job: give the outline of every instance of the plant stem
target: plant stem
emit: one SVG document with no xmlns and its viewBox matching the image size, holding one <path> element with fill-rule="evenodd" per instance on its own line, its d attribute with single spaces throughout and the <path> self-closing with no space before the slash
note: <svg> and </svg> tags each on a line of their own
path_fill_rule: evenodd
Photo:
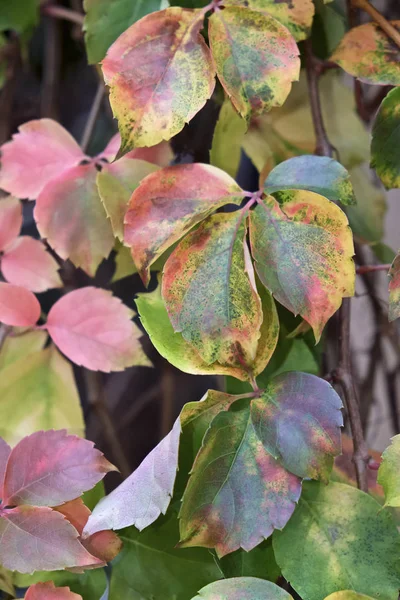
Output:
<svg viewBox="0 0 400 600">
<path fill-rule="evenodd" d="M 400 49 L 400 34 L 394 26 L 367 0 L 352 0 L 352 4 L 356 7 L 361 9 L 368 13 L 381 28 L 392 40 Z"/>
<path fill-rule="evenodd" d="M 46 15 L 56 18 L 69 21 L 76 24 L 82 26 L 84 22 L 84 15 L 81 14 L 73 10 L 59 6 L 49 5 L 43 7 L 42 12 Z"/>
<path fill-rule="evenodd" d="M 384 271 L 388 271 L 392 265 L 388 264 L 378 264 L 376 265 L 365 265 L 357 267 L 356 272 L 357 274 L 361 275 L 366 273 Z"/>
<path fill-rule="evenodd" d="M 86 123 L 84 131 L 82 137 L 81 145 L 82 151 L 86 153 L 91 137 L 93 133 L 96 122 L 101 106 L 102 102 L 105 92 L 105 87 L 103 81 L 100 81 L 97 88 L 96 94 L 91 107 L 88 119 Z"/>
</svg>

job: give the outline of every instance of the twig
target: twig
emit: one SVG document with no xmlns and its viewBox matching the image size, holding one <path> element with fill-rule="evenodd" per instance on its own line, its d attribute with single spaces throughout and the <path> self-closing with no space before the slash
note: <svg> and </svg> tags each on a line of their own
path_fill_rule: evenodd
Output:
<svg viewBox="0 0 400 600">
<path fill-rule="evenodd" d="M 61 59 L 60 36 L 60 30 L 59 23 L 47 16 L 44 20 L 44 37 L 45 41 L 43 57 L 43 76 L 41 92 L 41 116 L 58 120 L 58 104 L 57 100 L 59 84 Z M 55 6 L 50 6 L 47 8 L 59 8 Z"/>
<path fill-rule="evenodd" d="M 373 272 L 382 271 L 388 271 L 392 265 L 388 264 L 378 264 L 376 265 L 365 265 L 357 267 L 356 272 L 356 273 L 360 275 Z"/>
<path fill-rule="evenodd" d="M 59 19 L 66 20 L 79 25 L 83 26 L 85 16 L 73 10 L 64 7 L 51 5 L 47 5 L 42 8 L 42 13 L 49 16 Z"/>
<path fill-rule="evenodd" d="M 105 92 L 105 88 L 104 84 L 101 80 L 98 85 L 95 97 L 92 105 L 90 111 L 88 119 L 86 123 L 84 131 L 82 136 L 81 147 L 84 153 L 86 151 L 90 141 L 101 106 L 102 102 Z"/>
<path fill-rule="evenodd" d="M 367 0 L 352 0 L 352 4 L 356 7 L 363 10 L 368 13 L 381 28 L 392 40 L 400 49 L 400 34 L 394 26 Z"/>
</svg>

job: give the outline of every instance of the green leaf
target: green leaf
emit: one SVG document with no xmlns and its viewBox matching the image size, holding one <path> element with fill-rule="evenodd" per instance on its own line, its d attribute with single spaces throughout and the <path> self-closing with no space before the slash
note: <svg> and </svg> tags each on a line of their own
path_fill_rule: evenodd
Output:
<svg viewBox="0 0 400 600">
<path fill-rule="evenodd" d="M 92 511 L 98 503 L 105 495 L 104 481 L 100 481 L 90 490 L 83 493 L 82 498 L 85 505 Z"/>
<path fill-rule="evenodd" d="M 255 577 L 272 581 L 276 581 L 280 574 L 280 570 L 276 562 L 272 546 L 272 537 L 257 546 L 249 552 L 240 549 L 221 558 L 216 558 L 219 567 L 223 573 L 225 578 L 240 577 Z"/>
<path fill-rule="evenodd" d="M 366 165 L 361 165 L 350 169 L 350 174 L 351 180 L 357 200 L 357 206 L 350 206 L 345 210 L 354 236 L 361 243 L 375 243 L 382 239 L 384 232 L 384 220 L 387 209 L 386 198 L 382 186 L 377 186 L 371 176 L 371 172 Z"/>
<path fill-rule="evenodd" d="M 273 542 L 276 559 L 285 577 L 303 600 L 322 600 L 331 593 L 345 589 L 351 589 L 356 592 L 368 594 L 381 600 L 397 600 L 400 583 L 400 564 L 398 559 L 400 550 L 400 538 L 391 516 L 385 512 L 379 512 L 380 506 L 372 497 L 352 487 L 337 483 L 331 483 L 327 486 L 312 482 L 304 482 L 302 495 L 296 511 L 283 532 L 275 532 Z"/>
<path fill-rule="evenodd" d="M 98 569 L 94 570 L 89 570 L 82 574 L 73 573 L 66 571 L 45 572 L 41 571 L 36 572 L 32 575 L 25 575 L 15 572 L 13 573 L 14 583 L 17 587 L 24 588 L 39 582 L 53 581 L 56 586 L 66 586 L 70 587 L 71 591 L 82 596 L 86 600 L 99 600 L 105 590 L 107 581 L 105 573 L 103 569 Z"/>
<path fill-rule="evenodd" d="M 84 7 L 86 14 L 84 24 L 85 38 L 88 60 L 91 64 L 99 62 L 104 58 L 108 49 L 115 40 L 131 25 L 149 13 L 160 10 L 163 6 L 163 0 L 120 0 L 84 0 Z"/>
<path fill-rule="evenodd" d="M 388 93 L 383 101 L 374 122 L 372 134 L 371 155 L 371 166 L 376 169 L 377 173 L 387 189 L 400 187 L 400 88 L 395 88 Z"/>
<path fill-rule="evenodd" d="M 218 167 L 226 172 L 234 178 L 237 173 L 240 161 L 243 137 L 246 131 L 246 125 L 234 109 L 229 99 L 226 99 L 222 105 L 217 123 L 215 128 L 210 155 L 210 163 L 214 166 Z"/>
<path fill-rule="evenodd" d="M 363 594 L 359 594 L 356 592 L 349 590 L 345 591 L 336 592 L 328 596 L 325 600 L 375 600 L 371 597 Z"/>
<path fill-rule="evenodd" d="M 66 428 L 69 432 L 80 436 L 84 435 L 84 424 L 82 412 L 71 365 L 60 355 L 53 345 L 43 350 L 33 353 L 21 358 L 2 369 L 0 380 L 0 436 L 13 446 L 23 437 L 39 430 L 58 429 Z"/>
<path fill-rule="evenodd" d="M 270 582 L 251 577 L 240 577 L 212 583 L 200 590 L 199 594 L 192 600 L 294 600 L 291 596 L 281 588 Z"/>
<path fill-rule="evenodd" d="M 210 553 L 203 549 L 175 549 L 178 538 L 178 528 L 176 512 L 170 511 L 167 515 L 140 533 L 132 527 L 121 532 L 120 536 L 123 542 L 123 550 L 114 562 L 111 579 L 110 598 L 129 600 L 187 600 L 203 586 L 220 578 L 221 575 Z"/>
<path fill-rule="evenodd" d="M 351 205 L 357 203 L 353 190 L 348 171 L 339 163 L 331 158 L 312 155 L 304 155 L 295 157 L 281 163 L 272 170 L 265 181 L 264 186 L 265 193 L 272 194 L 278 191 L 294 189 L 298 189 L 311 191 L 321 195 L 335 202 L 340 202 L 345 205 Z"/>
<path fill-rule="evenodd" d="M 15 591 L 13 583 L 13 572 L 10 571 L 0 566 L 0 590 L 4 592 L 13 598 L 15 595 Z"/>
<path fill-rule="evenodd" d="M 270 535 L 274 529 L 284 527 L 292 514 L 301 492 L 301 480 L 295 473 L 303 477 L 326 477 L 332 464 L 332 457 L 340 452 L 341 401 L 329 384 L 313 376 L 299 373 L 288 373 L 274 379 L 260 397 L 252 400 L 238 398 L 227 411 L 219 413 L 211 423 L 195 461 L 184 496 L 180 514 L 181 546 L 201 546 L 215 548 L 218 556 L 223 556 L 240 548 L 249 551 Z"/>
<path fill-rule="evenodd" d="M 343 6 L 339 0 L 328 0 L 333 3 L 328 6 L 324 0 L 315 0 L 315 6 L 316 12 L 314 17 L 313 30 L 313 44 L 317 53 L 321 58 L 325 58 L 329 57 L 338 45 L 345 34 L 347 30 L 347 25 L 346 18 L 344 14 Z"/>
<path fill-rule="evenodd" d="M 389 273 L 390 282 L 389 285 L 389 321 L 393 321 L 400 317 L 400 252 L 395 258 L 390 268 Z"/>
<path fill-rule="evenodd" d="M 26 331 L 26 333 L 15 331 L 16 337 L 8 336 L 5 340 L 0 353 L 0 369 L 2 369 L 22 358 L 26 358 L 28 355 L 33 354 L 40 350 L 44 347 L 47 337 L 46 331 L 35 330 L 31 331 Z"/>
<path fill-rule="evenodd" d="M 382 453 L 382 462 L 379 468 L 378 477 L 378 483 L 384 488 L 385 496 L 385 506 L 400 507 L 400 435 L 395 435 L 391 440 L 391 445 Z"/>
<path fill-rule="evenodd" d="M 300 69 L 299 53 L 295 41 L 287 29 L 272 17 L 240 6 L 235 6 L 213 13 L 209 20 L 209 34 L 210 44 L 219 79 L 239 114 L 248 122 L 253 117 L 268 111 L 273 107 L 282 105 L 290 92 L 292 82 L 298 80 Z"/>
<path fill-rule="evenodd" d="M 37 25 L 39 18 L 39 5 L 38 0 L 15 0 L 11 3 L 10 0 L 0 0 L 0 31 L 13 30 L 20 34 L 24 33 Z"/>
<path fill-rule="evenodd" d="M 250 234 L 252 253 L 256 263 L 256 270 L 263 284 L 269 289 L 276 299 L 295 315 L 299 314 L 312 326 L 317 343 L 325 324 L 341 305 L 342 298 L 354 295 L 355 270 L 352 258 L 354 252 L 351 231 L 345 214 L 334 204 L 323 197 L 312 192 L 296 190 L 279 193 L 279 201 L 271 196 L 265 197 L 250 214 Z"/>
</svg>

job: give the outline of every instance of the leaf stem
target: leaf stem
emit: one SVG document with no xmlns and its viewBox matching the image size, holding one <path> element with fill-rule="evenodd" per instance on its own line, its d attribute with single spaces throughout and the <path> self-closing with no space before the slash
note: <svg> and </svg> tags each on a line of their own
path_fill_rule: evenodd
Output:
<svg viewBox="0 0 400 600">
<path fill-rule="evenodd" d="M 367 273 L 381 271 L 386 271 L 390 269 L 391 265 L 389 264 L 379 264 L 375 265 L 365 265 L 357 267 L 356 272 L 357 274 L 361 275 Z"/>
<path fill-rule="evenodd" d="M 42 8 L 42 13 L 49 16 L 60 19 L 69 21 L 78 25 L 83 26 L 85 16 L 73 10 L 64 7 L 51 5 L 47 5 Z"/>
<path fill-rule="evenodd" d="M 96 94 L 91 107 L 88 119 L 86 123 L 84 131 L 82 136 L 81 147 L 83 152 L 86 153 L 90 140 L 92 136 L 98 115 L 101 108 L 102 101 L 105 93 L 105 87 L 103 81 L 100 81 L 97 88 Z"/>
<path fill-rule="evenodd" d="M 396 45 L 400 48 L 400 33 L 368 0 L 351 0 L 354 7 L 359 8 L 363 10 L 368 13 L 381 28 Z"/>
</svg>

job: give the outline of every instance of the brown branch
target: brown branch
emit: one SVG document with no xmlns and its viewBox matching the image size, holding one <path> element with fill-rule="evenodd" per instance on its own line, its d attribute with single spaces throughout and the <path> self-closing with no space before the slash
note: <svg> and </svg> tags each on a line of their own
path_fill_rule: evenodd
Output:
<svg viewBox="0 0 400 600">
<path fill-rule="evenodd" d="M 83 152 L 86 152 L 91 139 L 98 116 L 101 107 L 105 92 L 104 82 L 100 81 L 97 88 L 96 94 L 91 107 L 88 119 L 86 123 L 84 131 L 82 136 L 81 147 Z"/>
<path fill-rule="evenodd" d="M 351 0 L 354 7 L 361 9 L 368 13 L 381 28 L 396 45 L 400 48 L 400 33 L 368 0 Z"/>
<path fill-rule="evenodd" d="M 379 264 L 375 265 L 363 265 L 356 268 L 356 273 L 360 275 L 373 272 L 386 271 L 390 269 L 391 265 L 389 264 Z"/>
<path fill-rule="evenodd" d="M 83 26 L 85 16 L 73 10 L 64 7 L 51 5 L 47 5 L 42 8 L 42 13 L 49 16 L 53 17 L 57 19 L 66 20 L 79 25 Z"/>
<path fill-rule="evenodd" d="M 44 17 L 44 42 L 43 65 L 43 77 L 41 91 L 41 116 L 58 120 L 58 99 L 60 75 L 61 55 L 61 47 L 60 24 L 50 17 Z M 50 6 L 47 8 L 59 8 L 56 6 Z"/>
</svg>

